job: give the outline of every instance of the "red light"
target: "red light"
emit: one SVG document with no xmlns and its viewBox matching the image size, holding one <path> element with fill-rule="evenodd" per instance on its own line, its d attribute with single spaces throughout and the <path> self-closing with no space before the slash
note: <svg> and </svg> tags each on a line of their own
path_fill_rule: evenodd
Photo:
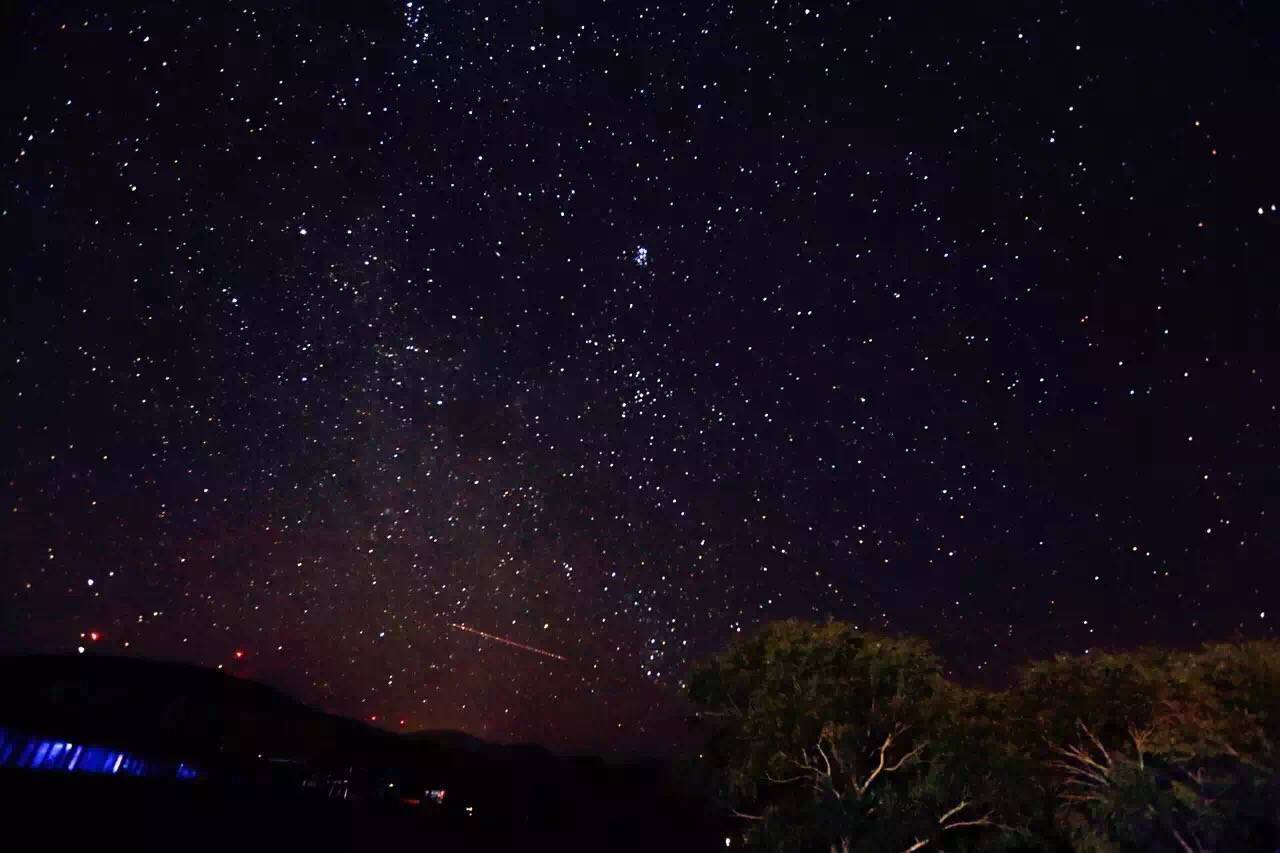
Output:
<svg viewBox="0 0 1280 853">
<path fill-rule="evenodd" d="M 399 723 L 401 726 L 405 726 L 406 725 L 406 721 L 403 719 L 402 718 L 399 722 Z"/>
<path fill-rule="evenodd" d="M 91 631 L 88 636 L 91 641 L 96 642 L 100 639 L 100 633 L 96 631 Z"/>
<path fill-rule="evenodd" d="M 246 653 L 242 650 L 236 650 L 233 655 L 236 660 L 240 660 L 244 658 Z"/>
</svg>

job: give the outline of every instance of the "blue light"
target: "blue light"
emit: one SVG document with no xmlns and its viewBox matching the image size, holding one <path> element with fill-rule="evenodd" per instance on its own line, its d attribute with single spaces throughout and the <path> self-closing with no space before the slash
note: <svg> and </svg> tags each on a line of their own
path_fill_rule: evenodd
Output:
<svg viewBox="0 0 1280 853">
<path fill-rule="evenodd" d="M 0 766 L 36 770 L 175 778 L 182 780 L 198 779 L 201 775 L 198 769 L 185 763 L 143 759 L 139 756 L 98 746 L 86 745 L 21 733 L 0 727 Z"/>
</svg>

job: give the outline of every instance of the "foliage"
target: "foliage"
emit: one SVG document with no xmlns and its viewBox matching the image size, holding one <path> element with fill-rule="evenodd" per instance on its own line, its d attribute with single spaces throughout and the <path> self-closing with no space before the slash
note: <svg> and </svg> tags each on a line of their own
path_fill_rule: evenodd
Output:
<svg viewBox="0 0 1280 853">
<path fill-rule="evenodd" d="M 1275 778 L 1277 727 L 1280 722 L 1280 645 L 1257 642 L 1213 645 L 1193 654 L 1150 649 L 1130 653 L 1059 659 L 1030 666 L 1013 696 L 1030 754 L 1056 800 L 1056 824 L 1076 849 L 1095 851 L 1130 850 L 1275 850 L 1280 828 L 1280 789 Z"/>
<path fill-rule="evenodd" d="M 723 757 L 728 779 L 755 840 L 773 849 L 891 850 L 925 846 L 944 834 L 957 838 L 952 845 L 966 844 L 962 837 L 997 829 L 997 814 L 987 795 L 995 748 L 990 737 L 990 720 L 979 698 L 944 680 L 939 661 L 922 640 L 866 634 L 839 623 L 780 622 L 741 641 L 690 678 L 691 698 L 726 724 L 713 748 Z"/>
<path fill-rule="evenodd" d="M 1030 665 L 1015 688 L 1002 692 L 969 690 L 944 679 L 938 658 L 921 639 L 864 633 L 845 624 L 788 621 L 766 625 L 692 673 L 689 694 L 715 728 L 705 751 L 748 841 L 762 849 L 785 851 L 1064 849 L 1099 851 L 1274 850 L 1280 842 L 1280 787 L 1274 771 L 1280 739 L 1280 644 L 1260 642 L 1211 645 L 1194 654 L 1157 649 L 1056 659 Z"/>
</svg>

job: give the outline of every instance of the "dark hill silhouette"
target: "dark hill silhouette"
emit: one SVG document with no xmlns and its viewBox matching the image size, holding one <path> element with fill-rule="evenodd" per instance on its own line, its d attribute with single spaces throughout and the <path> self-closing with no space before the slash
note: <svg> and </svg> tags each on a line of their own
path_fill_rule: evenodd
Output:
<svg viewBox="0 0 1280 853">
<path fill-rule="evenodd" d="M 255 756 L 260 753 L 303 760 L 374 746 L 392 736 L 360 722 L 332 715 L 303 704 L 269 686 L 216 671 L 180 663 L 105 656 L 33 656 L 0 659 L 0 682 L 6 689 L 0 704 L 0 721 L 48 735 L 103 742 L 150 752 L 179 753 L 194 760 L 220 755 Z"/>
<path fill-rule="evenodd" d="M 0 726 L 80 743 L 96 744 L 195 764 L 205 773 L 205 781 L 182 791 L 151 785 L 144 797 L 176 802 L 174 815 L 194 813 L 193 820 L 214 820 L 227 809 L 250 808 L 269 824 L 274 813 L 291 813 L 305 794 L 310 797 L 306 819 L 321 827 L 339 811 L 352 821 L 362 808 L 382 808 L 368 829 L 397 841 L 420 842 L 422 832 L 439 843 L 441 833 L 499 833 L 494 849 L 504 849 L 500 838 L 533 835 L 563 849 L 579 849 L 562 839 L 588 837 L 602 849 L 638 849 L 654 843 L 678 850 L 699 818 L 673 795 L 661 761 L 560 756 L 536 744 L 496 744 L 454 730 L 395 734 L 306 705 L 269 686 L 213 670 L 177 663 L 104 656 L 31 656 L 0 659 Z M 127 813 L 141 782 L 43 778 L 33 788 L 28 774 L 17 787 L 28 800 L 48 788 L 51 802 L 67 797 L 66 789 L 92 788 L 84 801 L 114 802 Z M 447 808 L 436 809 L 430 822 L 384 812 L 439 788 L 448 790 Z M 323 801 L 333 779 L 342 779 L 356 805 Z M 701 849 L 707 849 L 706 826 L 695 831 Z"/>
</svg>

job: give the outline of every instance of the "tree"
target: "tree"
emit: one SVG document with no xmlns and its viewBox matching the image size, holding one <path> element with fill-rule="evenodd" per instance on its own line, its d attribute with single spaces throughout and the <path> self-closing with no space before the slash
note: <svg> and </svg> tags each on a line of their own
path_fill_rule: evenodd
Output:
<svg viewBox="0 0 1280 853">
<path fill-rule="evenodd" d="M 939 661 L 922 639 L 865 634 L 839 622 L 822 625 L 792 621 L 769 624 L 690 676 L 690 694 L 705 716 L 720 722 L 710 749 L 724 769 L 735 801 L 734 812 L 749 825 L 749 839 L 776 850 L 913 851 L 935 848 L 945 839 L 948 850 L 972 849 L 1016 835 L 1002 823 L 994 794 L 1012 756 L 996 735 L 1000 711 L 988 697 L 962 690 L 943 679 Z"/>
<path fill-rule="evenodd" d="M 1077 850 L 1091 853 L 1271 851 L 1280 846 L 1280 642 L 1243 642 L 1209 645 L 1194 653 L 1157 649 L 1057 658 L 1028 665 L 1016 687 L 1002 692 L 966 690 L 942 678 L 939 661 L 921 639 L 868 634 L 841 623 L 782 622 L 766 625 L 691 674 L 689 693 L 715 727 L 705 752 L 724 781 L 723 795 L 756 846 L 779 851 L 887 851 L 1007 849 Z"/>
<path fill-rule="evenodd" d="M 1213 850 L 1274 850 L 1280 825 L 1280 793 L 1275 772 L 1280 721 L 1280 645 L 1273 643 L 1214 644 L 1194 654 L 1148 649 L 1129 653 L 1066 657 L 1029 666 L 1010 701 L 1019 734 L 1053 802 L 1057 827 L 1075 850 L 1087 851 L 1163 850 L 1191 853 Z"/>
</svg>

